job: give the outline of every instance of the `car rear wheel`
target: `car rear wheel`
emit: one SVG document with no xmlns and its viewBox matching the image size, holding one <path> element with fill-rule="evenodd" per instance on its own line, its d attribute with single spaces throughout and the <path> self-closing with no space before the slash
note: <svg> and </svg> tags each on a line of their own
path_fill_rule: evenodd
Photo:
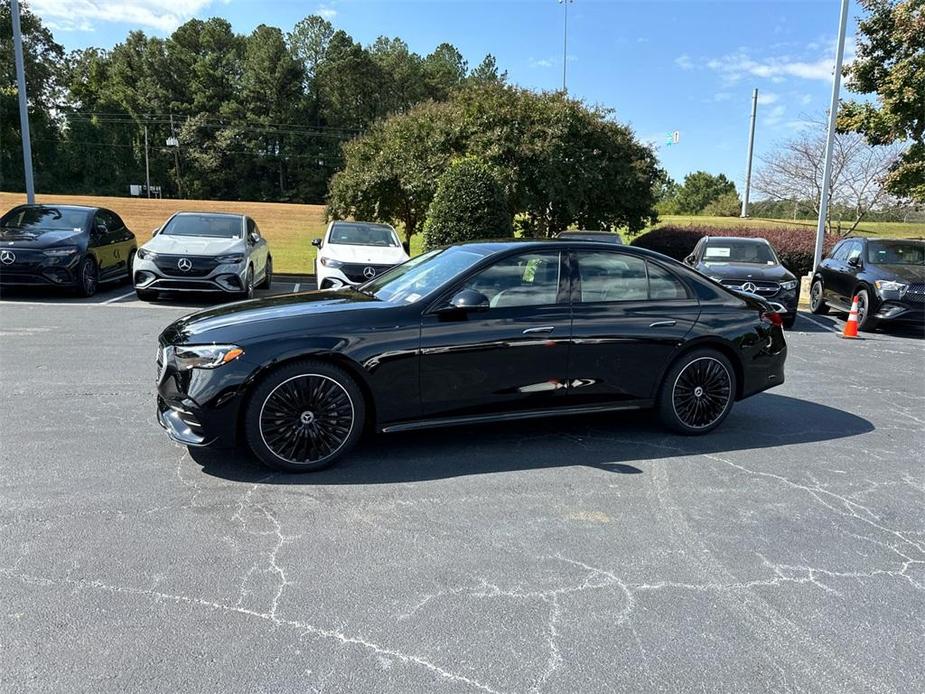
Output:
<svg viewBox="0 0 925 694">
<path fill-rule="evenodd" d="M 254 453 L 264 464 L 274 469 L 293 472 L 315 471 L 331 465 L 348 453 L 356 444 L 362 434 L 365 421 L 365 404 L 361 391 L 348 373 L 335 365 L 313 360 L 306 360 L 279 368 L 257 386 L 246 405 L 244 425 L 246 440 Z"/>
<path fill-rule="evenodd" d="M 856 295 L 858 299 L 858 329 L 861 331 L 872 332 L 877 328 L 879 321 L 874 317 L 875 307 L 871 305 L 870 292 L 866 289 L 859 289 Z"/>
<path fill-rule="evenodd" d="M 83 297 L 91 297 L 96 293 L 98 285 L 98 267 L 93 257 L 87 255 L 81 263 L 78 269 L 78 276 L 77 293 Z"/>
<path fill-rule="evenodd" d="M 829 312 L 829 308 L 823 298 L 823 286 L 821 280 L 818 279 L 813 281 L 810 292 L 810 308 L 812 313 L 818 315 L 824 315 Z"/>
<path fill-rule="evenodd" d="M 659 393 L 658 406 L 660 417 L 665 425 L 676 432 L 688 435 L 704 434 L 716 428 L 730 412 L 735 398 L 736 388 L 735 372 L 729 360 L 720 352 L 710 349 L 700 349 L 683 355 L 669 368 Z"/>
</svg>

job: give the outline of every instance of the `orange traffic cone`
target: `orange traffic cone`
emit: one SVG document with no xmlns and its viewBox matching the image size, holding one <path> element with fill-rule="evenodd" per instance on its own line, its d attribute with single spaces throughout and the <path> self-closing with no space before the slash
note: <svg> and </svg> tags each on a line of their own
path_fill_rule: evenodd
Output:
<svg viewBox="0 0 925 694">
<path fill-rule="evenodd" d="M 839 336 L 846 339 L 859 339 L 858 332 L 858 313 L 859 303 L 858 296 L 854 296 L 848 319 L 844 326 L 843 333 Z"/>
</svg>

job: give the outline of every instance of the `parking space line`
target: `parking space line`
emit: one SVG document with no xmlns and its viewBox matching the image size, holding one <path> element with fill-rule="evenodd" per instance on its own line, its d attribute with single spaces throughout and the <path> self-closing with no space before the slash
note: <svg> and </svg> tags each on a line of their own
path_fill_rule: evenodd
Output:
<svg viewBox="0 0 925 694">
<path fill-rule="evenodd" d="M 135 290 L 134 289 L 124 294 L 107 300 L 100 303 L 106 305 L 111 304 L 135 294 Z"/>
<path fill-rule="evenodd" d="M 293 293 L 298 293 L 299 290 L 301 286 L 301 283 L 295 283 L 293 290 Z"/>
<path fill-rule="evenodd" d="M 810 316 L 802 312 L 798 312 L 799 316 L 828 331 L 838 333 L 839 331 L 837 327 L 830 326 L 810 317 Z"/>
</svg>

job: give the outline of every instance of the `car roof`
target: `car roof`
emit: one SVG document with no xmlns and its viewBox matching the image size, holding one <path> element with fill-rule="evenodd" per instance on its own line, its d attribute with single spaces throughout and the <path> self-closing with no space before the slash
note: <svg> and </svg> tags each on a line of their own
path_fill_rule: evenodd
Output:
<svg viewBox="0 0 925 694">
<path fill-rule="evenodd" d="M 31 204 L 25 203 L 14 207 L 11 209 L 30 208 L 52 208 L 59 209 L 82 210 L 88 212 L 95 210 L 102 209 L 98 207 L 81 205 L 67 204 L 44 203 L 38 204 Z"/>
<path fill-rule="evenodd" d="M 374 222 L 362 221 L 340 220 L 334 220 L 330 223 L 334 226 L 346 225 L 382 228 L 393 230 L 395 229 L 390 224 Z"/>
<path fill-rule="evenodd" d="M 726 242 L 731 241 L 770 244 L 765 238 L 727 236 L 705 236 L 704 238 L 707 243 L 714 241 Z"/>
<path fill-rule="evenodd" d="M 452 244 L 448 247 L 464 248 L 469 251 L 478 253 L 485 256 L 497 255 L 514 250 L 541 250 L 561 248 L 584 248 L 600 251 L 604 247 L 600 241 L 568 238 L 533 239 L 527 238 L 514 239 L 486 240 L 457 244 Z M 674 260 L 660 253 L 636 246 L 611 244 L 606 246 L 607 250 L 620 252 L 662 260 Z"/>
<path fill-rule="evenodd" d="M 174 216 L 191 216 L 222 217 L 229 217 L 241 219 L 245 218 L 247 216 L 245 215 L 237 213 L 213 212 L 183 211 L 179 211 L 174 214 Z"/>
</svg>

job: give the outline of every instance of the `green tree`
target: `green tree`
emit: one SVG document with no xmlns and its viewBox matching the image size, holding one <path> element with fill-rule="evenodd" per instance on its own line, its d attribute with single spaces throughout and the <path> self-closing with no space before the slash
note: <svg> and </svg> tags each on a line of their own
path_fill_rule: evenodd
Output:
<svg viewBox="0 0 925 694">
<path fill-rule="evenodd" d="M 377 87 L 381 94 L 380 106 L 384 113 L 393 113 L 404 110 L 425 99 L 424 68 L 421 56 L 410 51 L 407 44 L 399 38 L 388 38 L 381 35 L 368 50 L 379 69 L 383 82 Z"/>
<path fill-rule="evenodd" d="M 494 170 L 487 164 L 473 156 L 453 161 L 438 180 L 435 195 L 430 205 L 424 227 L 425 247 L 430 248 L 480 239 L 511 237 L 513 233 L 512 221 L 504 190 Z"/>
<path fill-rule="evenodd" d="M 353 40 L 346 32 L 339 30 L 333 34 L 328 44 L 324 59 L 317 68 L 317 89 L 326 124 L 351 128 L 364 128 L 384 114 L 380 89 L 382 81 L 381 71 L 367 50 Z"/>
<path fill-rule="evenodd" d="M 734 183 L 728 180 L 724 174 L 713 175 L 703 171 L 697 171 L 686 176 L 675 198 L 677 214 L 699 214 L 709 204 L 724 194 L 736 192 Z"/>
<path fill-rule="evenodd" d="M 738 194 L 734 191 L 730 191 L 720 195 L 705 206 L 701 213 L 708 216 L 733 217 L 738 217 L 741 213 L 742 201 Z"/>
<path fill-rule="evenodd" d="M 487 54 L 480 64 L 472 70 L 467 78 L 469 82 L 480 83 L 484 84 L 503 83 L 507 83 L 507 71 L 500 72 L 495 57 L 491 54 Z"/>
<path fill-rule="evenodd" d="M 839 115 L 839 127 L 844 130 L 862 132 L 872 145 L 882 145 L 900 141 L 909 141 L 910 145 L 887 177 L 887 190 L 897 196 L 911 198 L 920 203 L 925 201 L 925 4 L 920 0 L 859 0 L 868 15 L 858 22 L 857 57 L 845 70 L 847 85 L 853 92 L 876 95 L 877 104 L 866 102 L 849 102 L 842 105 Z"/>
<path fill-rule="evenodd" d="M 461 85 L 467 74 L 467 63 L 459 51 L 450 43 L 441 43 L 435 50 L 424 59 L 423 66 L 427 96 L 438 101 L 446 100 L 454 89 Z"/>
</svg>

